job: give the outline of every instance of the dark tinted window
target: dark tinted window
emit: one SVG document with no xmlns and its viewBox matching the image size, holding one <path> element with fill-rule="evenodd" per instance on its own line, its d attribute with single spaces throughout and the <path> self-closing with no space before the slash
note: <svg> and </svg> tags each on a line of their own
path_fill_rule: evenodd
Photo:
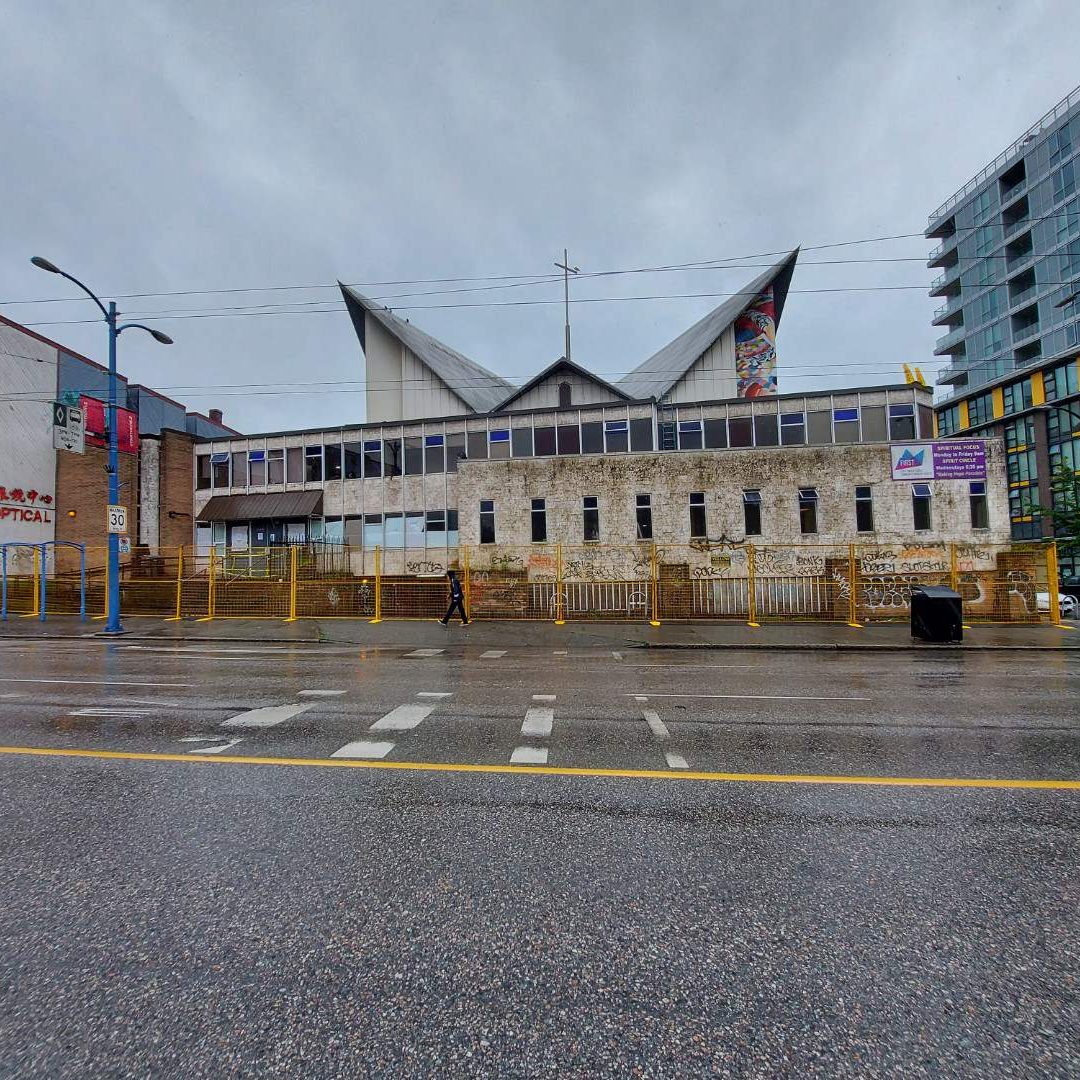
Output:
<svg viewBox="0 0 1080 1080">
<path fill-rule="evenodd" d="M 885 410 L 885 406 L 863 406 L 861 410 L 862 418 L 863 442 L 882 442 L 887 440 Z"/>
<path fill-rule="evenodd" d="M 627 421 L 607 421 L 605 425 L 606 452 L 611 453 L 628 452 L 628 426 Z"/>
<path fill-rule="evenodd" d="M 199 454 L 196 459 L 196 487 L 200 490 L 209 489 L 211 486 L 211 476 L 210 455 L 206 454 Z"/>
<path fill-rule="evenodd" d="M 553 456 L 556 452 L 556 439 L 555 428 L 551 426 L 539 427 L 534 429 L 534 444 L 536 456 Z"/>
<path fill-rule="evenodd" d="M 701 422 L 697 421 L 679 422 L 679 449 L 684 450 L 692 450 L 701 449 L 703 445 Z"/>
<path fill-rule="evenodd" d="M 404 440 L 405 452 L 404 460 L 405 466 L 404 471 L 406 475 L 419 475 L 423 473 L 423 453 L 422 438 L 418 436 L 408 437 Z"/>
<path fill-rule="evenodd" d="M 653 436 L 653 424 L 651 418 L 640 418 L 630 420 L 630 445 L 632 451 L 650 451 L 654 449 Z"/>
<path fill-rule="evenodd" d="M 480 460 L 487 459 L 488 455 L 487 431 L 470 431 L 467 435 L 467 458 L 475 460 Z"/>
<path fill-rule="evenodd" d="M 557 447 L 559 455 L 575 455 L 581 453 L 579 427 L 575 425 L 560 425 L 557 429 Z"/>
<path fill-rule="evenodd" d="M 446 472 L 456 473 L 458 461 L 465 457 L 465 433 L 460 433 L 446 436 Z"/>
<path fill-rule="evenodd" d="M 368 440 L 364 442 L 364 455 L 363 474 L 365 478 L 379 478 L 382 473 L 382 444 L 380 440 Z"/>
<path fill-rule="evenodd" d="M 709 419 L 704 421 L 704 440 L 706 448 L 726 448 L 728 444 L 727 435 L 727 419 Z"/>
<path fill-rule="evenodd" d="M 830 410 L 820 410 L 807 413 L 807 441 L 813 445 L 819 445 L 832 444 L 832 418 Z"/>
<path fill-rule="evenodd" d="M 778 444 L 778 419 L 776 414 L 759 414 L 754 416 L 755 442 L 756 446 L 774 446 Z"/>
<path fill-rule="evenodd" d="M 731 447 L 736 448 L 752 447 L 753 430 L 751 417 L 736 417 L 728 419 L 728 432 Z"/>
<path fill-rule="evenodd" d="M 400 439 L 383 440 L 383 457 L 384 477 L 394 477 L 402 475 L 402 444 Z"/>
<path fill-rule="evenodd" d="M 235 488 L 242 488 L 247 486 L 247 456 L 245 452 L 233 452 L 232 457 L 231 486 Z"/>
<path fill-rule="evenodd" d="M 444 438 L 440 435 L 426 436 L 424 440 L 424 467 L 426 473 L 440 473 L 444 471 L 445 459 Z"/>
<path fill-rule="evenodd" d="M 603 426 L 601 422 L 586 422 L 581 425 L 581 432 L 582 452 L 587 454 L 596 453 L 603 453 L 604 449 L 603 436 Z"/>
<path fill-rule="evenodd" d="M 533 454 L 533 434 L 531 426 L 526 428 L 516 428 L 512 430 L 512 453 L 513 457 L 531 457 Z"/>
<path fill-rule="evenodd" d="M 303 480 L 303 450 L 299 447 L 291 447 L 286 449 L 287 483 L 301 483 Z"/>
<path fill-rule="evenodd" d="M 324 447 L 324 467 L 326 480 L 339 480 L 342 476 L 342 448 L 340 443 L 328 444 Z"/>
<path fill-rule="evenodd" d="M 343 447 L 344 459 L 344 479 L 356 479 L 362 476 L 362 444 L 358 442 L 345 442 Z"/>
</svg>

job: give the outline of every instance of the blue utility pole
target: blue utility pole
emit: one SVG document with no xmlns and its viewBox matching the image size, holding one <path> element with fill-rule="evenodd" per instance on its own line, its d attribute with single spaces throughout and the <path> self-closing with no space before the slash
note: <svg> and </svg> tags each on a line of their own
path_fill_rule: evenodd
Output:
<svg viewBox="0 0 1080 1080">
<path fill-rule="evenodd" d="M 119 459 L 118 438 L 117 339 L 124 330 L 135 328 L 144 330 L 161 344 L 173 344 L 172 338 L 159 331 L 139 323 L 117 324 L 118 315 L 115 302 L 110 301 L 107 308 L 97 296 L 83 283 L 44 258 L 34 256 L 31 260 L 33 265 L 48 272 L 58 274 L 75 284 L 95 302 L 104 317 L 109 330 L 108 401 L 108 467 L 110 505 L 117 505 L 119 498 Z M 108 532 L 107 578 L 108 616 L 105 633 L 112 634 L 124 633 L 120 616 L 119 534 Z"/>
</svg>

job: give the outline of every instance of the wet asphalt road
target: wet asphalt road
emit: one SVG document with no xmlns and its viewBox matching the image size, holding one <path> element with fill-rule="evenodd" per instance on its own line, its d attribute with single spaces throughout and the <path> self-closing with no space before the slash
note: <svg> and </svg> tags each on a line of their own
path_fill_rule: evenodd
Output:
<svg viewBox="0 0 1080 1080">
<path fill-rule="evenodd" d="M 158 760 L 0 754 L 0 1076 L 570 1076 L 1049 1076 L 1080 1076 L 1078 790 L 874 786 L 685 779 L 687 773 L 1080 779 L 1080 658 L 1075 654 L 660 653 L 458 648 L 428 656 L 313 645 L 112 645 L 78 641 L 0 643 L 0 745 L 172 756 Z M 509 764 L 522 749 L 575 775 L 391 770 L 384 764 Z M 254 765 L 231 757 L 297 762 Z"/>
</svg>

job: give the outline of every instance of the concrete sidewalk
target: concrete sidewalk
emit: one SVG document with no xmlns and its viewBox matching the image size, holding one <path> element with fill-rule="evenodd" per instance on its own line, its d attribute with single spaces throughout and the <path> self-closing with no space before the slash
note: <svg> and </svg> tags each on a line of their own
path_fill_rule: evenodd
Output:
<svg viewBox="0 0 1080 1080">
<path fill-rule="evenodd" d="M 373 626 L 368 620 L 303 620 L 293 623 L 276 620 L 167 621 L 156 617 L 128 617 L 124 641 L 346 644 L 374 648 L 460 647 L 554 649 L 602 648 L 616 650 L 635 647 L 666 649 L 883 650 L 999 649 L 1049 651 L 1080 651 L 1080 632 L 1044 624 L 1029 626 L 975 626 L 965 632 L 964 644 L 956 646 L 929 645 L 912 639 L 906 622 L 871 624 L 859 630 L 843 624 L 795 623 L 766 623 L 754 629 L 741 622 L 668 623 L 656 628 L 642 623 L 596 622 L 568 622 L 562 627 L 549 622 L 475 621 L 465 628 L 457 623 L 445 629 L 435 621 L 385 621 Z M 46 621 L 17 617 L 0 624 L 0 640 L 108 639 L 99 636 L 104 623 L 68 617 L 51 617 Z"/>
</svg>

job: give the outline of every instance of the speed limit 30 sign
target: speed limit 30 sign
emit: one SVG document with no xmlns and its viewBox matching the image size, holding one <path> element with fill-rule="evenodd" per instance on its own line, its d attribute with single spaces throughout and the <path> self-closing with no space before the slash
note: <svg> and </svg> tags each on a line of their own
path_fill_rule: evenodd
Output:
<svg viewBox="0 0 1080 1080">
<path fill-rule="evenodd" d="M 127 507 L 119 505 L 109 505 L 107 511 L 107 531 L 111 534 L 126 535 L 128 531 L 127 522 Z"/>
</svg>

